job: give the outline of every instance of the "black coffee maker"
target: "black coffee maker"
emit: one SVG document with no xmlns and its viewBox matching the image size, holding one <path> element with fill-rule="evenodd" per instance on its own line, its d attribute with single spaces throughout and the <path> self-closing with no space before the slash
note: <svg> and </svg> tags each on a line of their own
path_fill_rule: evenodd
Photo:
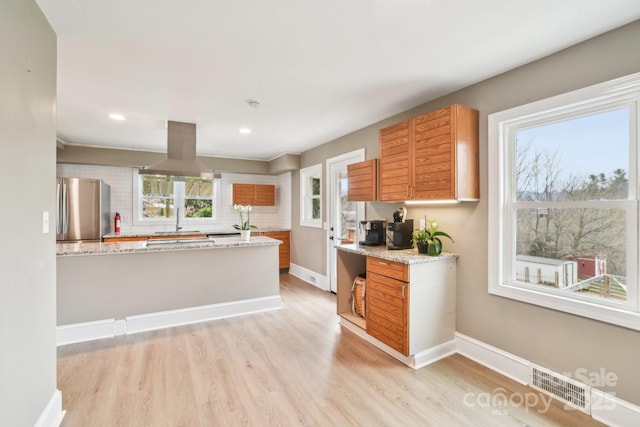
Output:
<svg viewBox="0 0 640 427">
<path fill-rule="evenodd" d="M 382 220 L 370 220 L 366 221 L 360 221 L 360 229 L 365 231 L 365 241 L 359 241 L 359 244 L 365 246 L 381 246 L 386 244 L 386 221 Z"/>
<path fill-rule="evenodd" d="M 406 208 L 402 207 L 394 212 L 393 215 L 394 222 L 388 225 L 388 229 L 391 233 L 391 241 L 387 249 L 394 250 L 409 249 L 413 247 L 412 243 L 413 225 L 413 219 L 406 219 Z"/>
</svg>

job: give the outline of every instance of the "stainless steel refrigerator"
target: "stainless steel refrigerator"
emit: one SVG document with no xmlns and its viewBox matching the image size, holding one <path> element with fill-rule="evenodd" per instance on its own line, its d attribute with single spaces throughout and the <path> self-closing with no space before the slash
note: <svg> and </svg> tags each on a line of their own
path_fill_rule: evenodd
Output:
<svg viewBox="0 0 640 427">
<path fill-rule="evenodd" d="M 100 241 L 103 235 L 110 233 L 110 186 L 102 181 L 97 179 L 67 178 L 57 178 L 57 199 L 58 203 L 57 218 L 57 241 L 61 242 L 78 241 Z"/>
</svg>

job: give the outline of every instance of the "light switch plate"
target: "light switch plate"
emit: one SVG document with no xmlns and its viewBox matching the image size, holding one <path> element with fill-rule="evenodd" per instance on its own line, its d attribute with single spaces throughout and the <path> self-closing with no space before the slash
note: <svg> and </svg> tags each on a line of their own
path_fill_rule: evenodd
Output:
<svg viewBox="0 0 640 427">
<path fill-rule="evenodd" d="M 424 229 L 426 226 L 425 219 L 420 219 L 419 227 L 420 229 Z"/>
<path fill-rule="evenodd" d="M 42 230 L 43 234 L 45 234 L 49 233 L 49 212 L 47 211 L 43 211 L 42 218 Z"/>
</svg>

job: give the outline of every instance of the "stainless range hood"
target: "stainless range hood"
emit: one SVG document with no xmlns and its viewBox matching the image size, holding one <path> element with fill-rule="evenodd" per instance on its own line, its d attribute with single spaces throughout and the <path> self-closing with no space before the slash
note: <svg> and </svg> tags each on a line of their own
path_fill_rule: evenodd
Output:
<svg viewBox="0 0 640 427">
<path fill-rule="evenodd" d="M 153 175 L 167 175 L 179 177 L 185 177 L 220 178 L 220 174 L 203 165 L 196 160 L 196 124 L 171 121 L 167 121 L 167 159 L 161 161 L 151 165 L 139 171 L 140 174 Z"/>
</svg>

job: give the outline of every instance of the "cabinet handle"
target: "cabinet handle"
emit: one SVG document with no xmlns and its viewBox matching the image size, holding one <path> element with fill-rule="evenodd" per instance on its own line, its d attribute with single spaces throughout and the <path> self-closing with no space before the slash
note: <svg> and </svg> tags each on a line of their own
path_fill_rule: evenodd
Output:
<svg viewBox="0 0 640 427">
<path fill-rule="evenodd" d="M 405 287 L 407 286 L 402 286 L 402 299 L 405 299 Z"/>
</svg>

